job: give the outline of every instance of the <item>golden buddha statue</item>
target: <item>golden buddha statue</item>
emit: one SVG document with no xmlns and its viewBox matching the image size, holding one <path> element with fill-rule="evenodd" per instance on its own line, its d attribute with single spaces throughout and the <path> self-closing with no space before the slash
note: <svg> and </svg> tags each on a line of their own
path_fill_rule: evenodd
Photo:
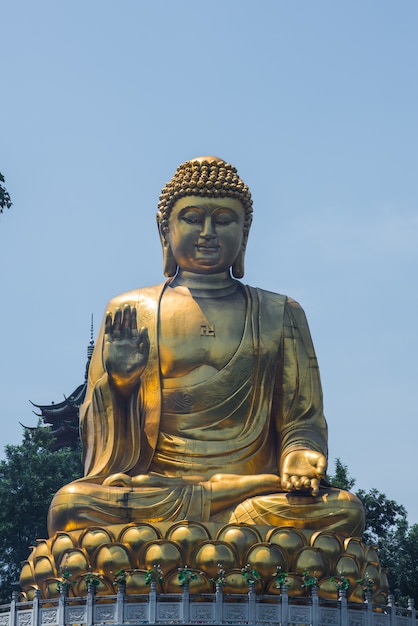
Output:
<svg viewBox="0 0 418 626">
<path fill-rule="evenodd" d="M 61 489 L 54 498 L 49 511 L 49 534 L 138 522 L 156 523 L 183 520 L 224 524 L 238 523 L 333 531 L 343 536 L 361 536 L 364 525 L 364 510 L 359 500 L 350 493 L 327 486 L 324 480 L 327 464 L 327 425 L 324 417 L 319 370 L 304 312 L 298 303 L 288 297 L 243 285 L 244 258 L 252 217 L 252 196 L 233 166 L 216 157 L 199 157 L 181 165 L 161 194 L 157 219 L 167 281 L 161 285 L 134 290 L 110 300 L 90 365 L 88 393 L 80 414 L 85 476 Z"/>
</svg>

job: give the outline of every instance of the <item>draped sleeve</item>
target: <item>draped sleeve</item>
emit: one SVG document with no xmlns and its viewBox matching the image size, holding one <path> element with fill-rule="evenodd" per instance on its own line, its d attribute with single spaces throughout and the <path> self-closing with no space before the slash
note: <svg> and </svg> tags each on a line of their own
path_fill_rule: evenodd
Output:
<svg viewBox="0 0 418 626">
<path fill-rule="evenodd" d="M 120 472 L 134 474 L 145 472 L 150 463 L 158 434 L 161 402 L 161 390 L 157 333 L 159 303 L 164 285 L 160 285 L 126 293 L 110 301 L 106 310 L 114 314 L 117 308 L 122 308 L 128 305 L 137 309 L 138 327 L 147 327 L 150 344 L 150 350 L 147 364 L 141 377 L 141 381 L 128 400 L 124 400 L 112 386 L 105 368 L 103 357 L 104 321 L 103 321 L 91 360 L 88 377 L 88 386 L 85 401 L 80 410 L 80 425 L 85 477 L 103 477 Z"/>
<path fill-rule="evenodd" d="M 274 418 L 279 441 L 279 459 L 285 453 L 293 448 L 302 447 L 320 452 L 327 457 L 328 450 L 327 443 L 327 425 L 323 412 L 323 400 L 319 369 L 307 321 L 303 310 L 299 304 L 287 297 L 284 313 L 282 338 L 279 352 L 274 407 Z"/>
</svg>

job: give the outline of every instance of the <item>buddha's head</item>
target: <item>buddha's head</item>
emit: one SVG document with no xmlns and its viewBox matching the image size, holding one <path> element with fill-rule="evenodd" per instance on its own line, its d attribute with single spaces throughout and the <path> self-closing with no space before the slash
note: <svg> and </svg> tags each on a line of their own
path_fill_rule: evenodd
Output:
<svg viewBox="0 0 418 626">
<path fill-rule="evenodd" d="M 189 197 L 203 202 L 207 198 L 212 205 L 214 199 L 220 207 L 235 204 L 243 214 L 239 250 L 231 264 L 233 276 L 240 279 L 244 274 L 244 259 L 247 240 L 252 218 L 252 198 L 248 187 L 239 177 L 236 168 L 217 157 L 211 156 L 204 156 L 195 158 L 180 165 L 171 180 L 166 184 L 161 193 L 158 206 L 157 219 L 164 255 L 164 272 L 166 276 L 174 276 L 177 270 L 177 263 L 172 253 L 169 239 L 170 223 L 170 216 L 174 208 L 185 204 L 185 198 Z"/>
</svg>

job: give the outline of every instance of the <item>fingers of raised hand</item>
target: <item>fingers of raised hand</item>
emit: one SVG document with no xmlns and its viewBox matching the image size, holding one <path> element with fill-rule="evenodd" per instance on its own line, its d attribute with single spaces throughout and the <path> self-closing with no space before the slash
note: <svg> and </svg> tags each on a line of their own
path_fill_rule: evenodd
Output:
<svg viewBox="0 0 418 626">
<path fill-rule="evenodd" d="M 112 328 L 112 335 L 114 339 L 118 339 L 119 338 L 121 334 L 122 318 L 122 313 L 120 309 L 118 308 L 115 313 L 114 318 L 114 322 Z"/>
<path fill-rule="evenodd" d="M 110 341 L 127 338 L 128 339 L 138 337 L 136 308 L 135 307 L 131 309 L 130 305 L 126 305 L 122 312 L 120 308 L 117 308 L 114 314 L 114 318 L 112 320 L 112 312 L 106 312 L 105 325 L 105 330 L 106 340 Z"/>
<path fill-rule="evenodd" d="M 125 306 L 123 311 L 121 329 L 122 337 L 129 337 L 131 333 L 131 309 L 129 305 L 128 305 L 126 306 Z"/>
<path fill-rule="evenodd" d="M 111 340 L 112 330 L 112 315 L 110 311 L 106 311 L 105 322 L 105 329 L 104 333 L 107 340 Z"/>
<path fill-rule="evenodd" d="M 139 340 L 138 348 L 139 352 L 145 356 L 148 356 L 150 345 L 149 339 L 148 332 L 147 328 L 143 327 L 142 327 L 140 331 L 138 336 Z"/>
<path fill-rule="evenodd" d="M 137 320 L 137 314 L 135 306 L 131 309 L 131 305 L 126 305 L 123 310 L 122 327 L 122 337 L 127 339 L 134 338 L 134 339 L 138 337 Z"/>
<path fill-rule="evenodd" d="M 137 312 L 135 307 L 134 306 L 131 312 L 130 325 L 130 335 L 133 339 L 134 338 L 138 337 L 137 318 Z"/>
</svg>

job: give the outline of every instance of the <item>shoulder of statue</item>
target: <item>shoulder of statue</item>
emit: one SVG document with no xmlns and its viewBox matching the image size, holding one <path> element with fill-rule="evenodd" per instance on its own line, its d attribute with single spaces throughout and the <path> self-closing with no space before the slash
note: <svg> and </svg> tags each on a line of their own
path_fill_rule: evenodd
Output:
<svg viewBox="0 0 418 626">
<path fill-rule="evenodd" d="M 288 300 L 289 300 L 288 296 L 269 291 L 264 289 L 258 288 L 253 287 L 246 285 L 246 289 L 250 292 L 253 297 L 258 297 L 261 304 L 270 304 L 274 306 L 285 306 Z"/>
<path fill-rule="evenodd" d="M 288 307 L 292 310 L 296 312 L 300 311 L 303 312 L 303 309 L 299 302 L 298 302 L 290 297 L 287 296 L 286 299 L 286 303 Z"/>
<path fill-rule="evenodd" d="M 107 305 L 107 310 L 113 311 L 118 308 L 123 308 L 128 305 L 132 306 L 137 306 L 143 303 L 158 301 L 166 283 L 162 283 L 154 286 L 145 287 L 129 291 L 112 298 Z"/>
<path fill-rule="evenodd" d="M 260 330 L 276 334 L 278 338 L 281 336 L 286 308 L 287 296 L 259 288 L 250 287 L 246 286 L 250 298 L 252 313 L 258 320 L 260 324 Z"/>
<path fill-rule="evenodd" d="M 252 287 L 248 285 L 245 285 L 246 290 L 251 294 L 253 298 L 257 298 L 262 306 L 270 306 L 283 308 L 293 315 L 305 317 L 305 313 L 301 304 L 289 296 L 269 291 L 264 289 Z"/>
<path fill-rule="evenodd" d="M 301 305 L 296 301 L 288 297 L 287 300 L 285 318 L 285 327 L 291 330 L 285 331 L 290 333 L 289 337 L 294 337 L 296 333 L 302 340 L 308 353 L 309 353 L 311 357 L 316 359 L 306 315 Z"/>
<path fill-rule="evenodd" d="M 291 325 L 298 327 L 301 329 L 308 326 L 305 311 L 299 303 L 293 299 L 287 296 L 286 309 L 287 313 L 286 317 Z"/>
</svg>

